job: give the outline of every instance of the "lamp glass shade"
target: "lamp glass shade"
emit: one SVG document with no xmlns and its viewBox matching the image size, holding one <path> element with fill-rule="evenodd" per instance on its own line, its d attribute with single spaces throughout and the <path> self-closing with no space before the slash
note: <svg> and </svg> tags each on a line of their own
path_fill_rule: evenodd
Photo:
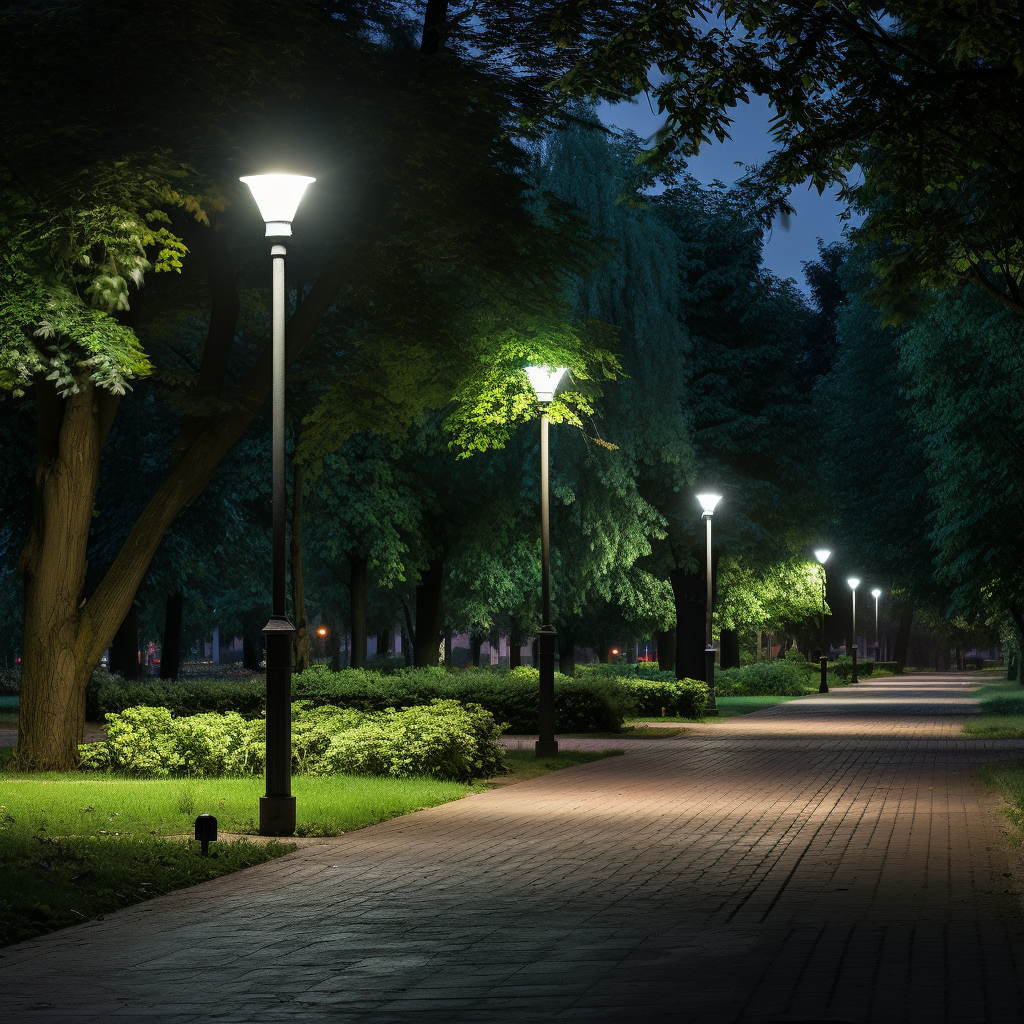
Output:
<svg viewBox="0 0 1024 1024">
<path fill-rule="evenodd" d="M 820 564 L 824 565 L 830 556 L 831 551 L 827 549 L 816 549 L 814 554 Z"/>
<path fill-rule="evenodd" d="M 267 236 L 291 235 L 291 223 L 294 219 L 299 204 L 307 186 L 317 180 L 312 177 L 279 173 L 243 177 L 238 179 L 249 187 L 267 227 Z"/>
<path fill-rule="evenodd" d="M 716 506 L 721 499 L 720 495 L 706 492 L 696 495 L 697 499 L 701 505 L 705 516 L 712 516 Z"/>
<path fill-rule="evenodd" d="M 876 599 L 880 597 L 882 592 L 880 589 L 876 588 L 871 591 L 872 596 L 876 598 Z"/>
<path fill-rule="evenodd" d="M 551 402 L 566 368 L 562 367 L 532 366 L 526 366 L 525 371 L 539 403 L 546 404 Z"/>
<path fill-rule="evenodd" d="M 847 581 L 849 586 L 854 590 L 857 588 L 860 582 L 859 578 L 850 577 Z"/>
</svg>

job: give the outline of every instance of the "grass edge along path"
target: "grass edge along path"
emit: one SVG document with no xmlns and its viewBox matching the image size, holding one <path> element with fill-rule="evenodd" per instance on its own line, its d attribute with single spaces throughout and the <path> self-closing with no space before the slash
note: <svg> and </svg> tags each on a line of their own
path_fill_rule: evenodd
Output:
<svg viewBox="0 0 1024 1024">
<path fill-rule="evenodd" d="M 1011 739 L 1024 738 L 1024 688 L 1015 680 L 1003 680 L 980 685 L 971 692 L 980 702 L 981 714 L 973 715 L 966 720 L 962 729 L 964 735 L 982 739 Z M 1014 703 L 1006 705 L 1007 699 L 1011 699 Z"/>
<path fill-rule="evenodd" d="M 191 830 L 198 813 L 214 813 L 220 833 L 256 832 L 255 813 L 264 784 L 261 777 L 140 779 L 81 773 L 5 773 L 0 778 L 0 947 L 93 919 L 160 895 L 265 862 L 296 850 L 288 840 L 250 841 L 243 839 L 211 844 L 210 857 L 201 857 L 199 844 L 180 835 Z M 526 751 L 508 753 L 509 775 L 471 785 L 423 778 L 395 779 L 350 776 L 292 778 L 299 809 L 299 833 L 305 836 L 333 836 L 489 789 L 583 764 L 623 751 L 566 751 L 557 758 L 540 761 Z"/>
</svg>

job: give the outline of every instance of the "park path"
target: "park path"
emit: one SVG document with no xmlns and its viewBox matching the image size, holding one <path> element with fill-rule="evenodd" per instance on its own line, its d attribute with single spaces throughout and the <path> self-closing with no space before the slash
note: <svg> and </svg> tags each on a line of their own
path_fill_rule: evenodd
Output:
<svg viewBox="0 0 1024 1024">
<path fill-rule="evenodd" d="M 1024 1021 L 1021 866 L 1005 835 L 999 802 L 975 777 L 979 763 L 1024 756 L 1024 741 L 975 741 L 959 733 L 964 716 L 978 710 L 960 676 L 949 674 L 876 681 L 692 730 L 683 738 L 630 741 L 630 753 L 424 811 L 304 848 L 282 859 L 0 952 L 0 1020 L 72 1021 L 369 1022 L 373 1024 L 504 1024 L 557 1021 L 752 1024 L 786 1021 L 937 1024 Z"/>
</svg>

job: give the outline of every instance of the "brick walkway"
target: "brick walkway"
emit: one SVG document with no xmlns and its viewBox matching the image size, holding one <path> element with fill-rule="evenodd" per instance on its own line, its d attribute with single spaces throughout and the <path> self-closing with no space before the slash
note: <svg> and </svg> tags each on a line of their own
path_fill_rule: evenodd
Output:
<svg viewBox="0 0 1024 1024">
<path fill-rule="evenodd" d="M 304 848 L 283 859 L 2 951 L 0 1019 L 18 1019 L 74 1021 L 372 1022 L 376 1024 L 663 1021 L 684 1024 L 766 1024 L 777 1021 L 890 1022 L 1021 1022 L 1024 955 L 1018 856 L 1007 844 L 996 800 L 972 773 L 981 762 L 1024 756 L 1024 741 L 975 741 L 959 733 L 962 716 L 977 710 L 956 675 L 872 682 L 694 730 L 678 739 L 630 741 L 628 754 L 445 805 Z M 565 741 L 565 745 L 621 745 L 612 741 Z"/>
</svg>

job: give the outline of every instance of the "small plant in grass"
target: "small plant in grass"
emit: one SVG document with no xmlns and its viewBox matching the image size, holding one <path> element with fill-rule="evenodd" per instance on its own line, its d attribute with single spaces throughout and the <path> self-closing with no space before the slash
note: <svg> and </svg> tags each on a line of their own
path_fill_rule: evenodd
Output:
<svg viewBox="0 0 1024 1024">
<path fill-rule="evenodd" d="M 982 779 L 989 785 L 999 791 L 1009 805 L 1002 812 L 1015 828 L 1015 845 L 1020 845 L 1024 839 L 1024 760 L 1000 761 L 981 767 L 979 773 Z"/>
</svg>

